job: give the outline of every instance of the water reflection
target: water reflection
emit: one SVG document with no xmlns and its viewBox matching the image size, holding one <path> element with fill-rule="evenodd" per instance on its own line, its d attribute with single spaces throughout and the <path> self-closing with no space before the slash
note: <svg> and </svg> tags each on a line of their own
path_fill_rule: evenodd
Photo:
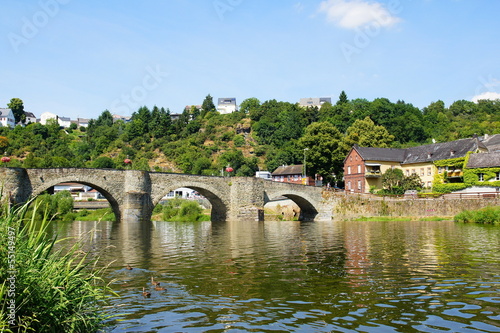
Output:
<svg viewBox="0 0 500 333">
<path fill-rule="evenodd" d="M 107 272 L 113 287 L 122 297 L 111 301 L 112 311 L 119 315 L 110 328 L 109 332 L 252 332 L 304 332 L 500 332 L 500 227 L 457 224 L 450 222 L 240 222 L 232 223 L 176 223 L 158 222 L 135 226 L 105 223 L 77 222 L 57 228 L 62 235 L 88 234 L 87 249 L 101 254 L 103 263 L 113 262 Z M 151 275 L 168 290 L 156 292 L 150 284 Z M 146 287 L 152 292 L 151 299 L 141 296 L 142 287 Z M 123 268 L 128 262 L 135 268 L 129 271 Z"/>
</svg>

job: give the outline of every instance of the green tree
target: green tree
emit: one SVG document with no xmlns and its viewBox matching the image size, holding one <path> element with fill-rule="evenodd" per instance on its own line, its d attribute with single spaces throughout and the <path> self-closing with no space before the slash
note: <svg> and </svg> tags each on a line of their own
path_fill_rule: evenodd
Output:
<svg viewBox="0 0 500 333">
<path fill-rule="evenodd" d="M 346 94 L 345 91 L 342 91 L 339 96 L 339 98 L 336 104 L 336 105 L 340 105 L 345 104 L 349 102 Z"/>
<path fill-rule="evenodd" d="M 323 176 L 328 176 L 334 172 L 338 174 L 341 172 L 343 164 L 344 154 L 342 154 L 342 136 L 339 130 L 329 122 L 318 122 L 310 125 L 306 128 L 304 136 L 299 139 L 298 144 L 304 150 L 307 170 L 308 175 L 319 174 Z"/>
<path fill-rule="evenodd" d="M 15 120 L 16 124 L 20 122 L 25 123 L 25 121 L 26 117 L 25 117 L 23 101 L 21 99 L 17 98 L 12 98 L 7 106 L 11 109 L 14 115 Z"/>
<path fill-rule="evenodd" d="M 382 184 L 385 190 L 386 189 L 389 193 L 394 194 L 402 194 L 400 193 L 396 193 L 401 187 L 403 182 L 404 176 L 403 171 L 400 169 L 394 168 L 390 168 L 386 170 L 382 176 Z"/>
<path fill-rule="evenodd" d="M 261 103 L 260 102 L 257 98 L 253 97 L 245 99 L 240 105 L 240 109 L 239 107 L 240 112 L 242 112 L 246 114 L 250 114 L 255 112 L 258 108 L 260 108 Z"/>
<path fill-rule="evenodd" d="M 99 157 L 93 161 L 92 162 L 92 167 L 95 168 L 115 168 L 115 164 L 111 158 L 104 156 L 100 156 L 102 157 Z"/>
<path fill-rule="evenodd" d="M 357 144 L 362 147 L 369 147 L 388 148 L 394 139 L 394 136 L 390 134 L 383 126 L 377 126 L 368 116 L 364 120 L 357 120 L 348 128 L 344 138 L 343 149 L 346 154 L 351 149 L 354 144 Z"/>
<path fill-rule="evenodd" d="M 202 104 L 201 116 L 203 119 L 207 113 L 216 111 L 216 108 L 213 101 L 213 98 L 209 93 L 205 98 Z"/>
</svg>

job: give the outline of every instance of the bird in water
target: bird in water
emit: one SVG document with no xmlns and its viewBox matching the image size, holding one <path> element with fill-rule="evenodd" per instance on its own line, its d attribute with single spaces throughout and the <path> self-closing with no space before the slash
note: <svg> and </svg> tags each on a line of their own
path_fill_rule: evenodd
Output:
<svg viewBox="0 0 500 333">
<path fill-rule="evenodd" d="M 153 276 L 151 276 L 151 284 L 155 286 L 159 286 L 160 283 L 156 281 L 155 282 Z"/>
<path fill-rule="evenodd" d="M 161 287 L 159 282 L 155 282 L 157 283 L 155 286 L 155 290 L 159 291 L 166 290 L 164 287 Z"/>
<path fill-rule="evenodd" d="M 145 290 L 145 287 L 143 287 L 143 290 L 142 295 L 145 297 L 150 297 L 151 295 L 151 293 Z"/>
<path fill-rule="evenodd" d="M 128 264 L 126 266 L 127 271 L 128 270 L 132 270 L 134 268 L 132 267 Z"/>
</svg>

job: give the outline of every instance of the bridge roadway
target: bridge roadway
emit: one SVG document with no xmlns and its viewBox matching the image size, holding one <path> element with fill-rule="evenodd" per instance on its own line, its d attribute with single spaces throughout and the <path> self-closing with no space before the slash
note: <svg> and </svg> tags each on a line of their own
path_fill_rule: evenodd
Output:
<svg viewBox="0 0 500 333">
<path fill-rule="evenodd" d="M 264 205 L 271 200 L 281 196 L 287 197 L 295 202 L 301 209 L 302 220 L 330 219 L 332 214 L 323 207 L 322 189 L 317 187 L 268 181 L 254 177 L 221 177 L 127 170 L 75 168 L 29 169 L 19 168 L 0 168 L 0 178 L 2 189 L 2 198 L 9 198 L 12 203 L 22 203 L 60 183 L 69 182 L 74 182 L 87 185 L 99 191 L 109 202 L 117 218 L 117 221 L 134 223 L 144 221 L 150 221 L 153 208 L 167 194 L 176 188 L 187 187 L 197 191 L 211 202 L 212 206 L 211 221 L 249 220 L 260 221 L 264 219 Z"/>
</svg>

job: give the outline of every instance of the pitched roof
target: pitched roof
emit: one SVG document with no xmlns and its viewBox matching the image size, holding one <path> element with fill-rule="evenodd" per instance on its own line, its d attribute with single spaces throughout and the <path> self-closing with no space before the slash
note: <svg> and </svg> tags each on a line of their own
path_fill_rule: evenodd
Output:
<svg viewBox="0 0 500 333">
<path fill-rule="evenodd" d="M 468 163 L 467 164 L 467 168 L 479 168 L 496 167 L 500 167 L 500 153 L 480 153 L 476 154 L 471 154 L 469 157 Z"/>
<path fill-rule="evenodd" d="M 8 116 L 11 111 L 11 109 L 5 108 L 0 108 L 0 116 Z"/>
<path fill-rule="evenodd" d="M 402 163 L 404 161 L 405 153 L 406 149 L 388 148 L 361 147 L 360 148 L 357 144 L 353 147 L 364 160 L 390 161 L 398 162 Z"/>
<path fill-rule="evenodd" d="M 438 143 L 408 148 L 403 164 L 407 164 L 429 162 L 453 158 L 463 157 L 470 151 L 474 152 L 479 148 L 480 144 L 479 140 L 476 138 L 467 138 L 469 139 L 464 139 L 447 142 Z"/>
<path fill-rule="evenodd" d="M 436 143 L 414 147 L 404 149 L 388 148 L 383 148 L 361 147 L 354 145 L 353 149 L 357 151 L 363 160 L 398 162 L 402 164 L 407 164 L 431 162 L 439 160 L 454 158 L 463 157 L 470 151 L 475 152 L 480 148 L 485 149 L 485 145 L 476 137 L 463 139 L 448 142 Z"/>
<path fill-rule="evenodd" d="M 300 165 L 282 166 L 279 167 L 273 172 L 272 173 L 273 176 L 282 175 L 291 175 L 302 174 L 303 170 L 303 166 L 301 163 Z"/>
<path fill-rule="evenodd" d="M 490 153 L 496 152 L 500 152 L 500 134 L 496 134 L 491 136 L 485 135 L 483 141 L 482 140 L 483 143 L 487 148 Z"/>
</svg>

